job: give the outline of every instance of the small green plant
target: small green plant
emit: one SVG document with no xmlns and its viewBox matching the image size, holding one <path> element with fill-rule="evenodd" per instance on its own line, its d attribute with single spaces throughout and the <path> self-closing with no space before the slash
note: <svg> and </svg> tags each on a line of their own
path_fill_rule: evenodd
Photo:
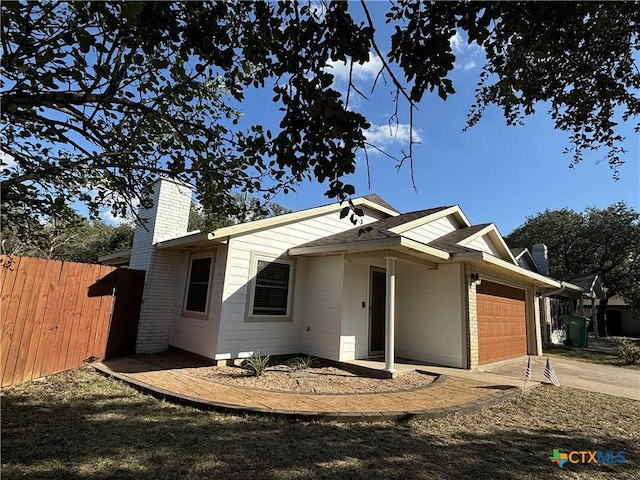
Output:
<svg viewBox="0 0 640 480">
<path fill-rule="evenodd" d="M 620 358 L 624 364 L 629 365 L 640 365 L 640 346 L 636 345 L 635 343 L 625 339 L 623 339 L 618 341 L 618 358 Z"/>
<path fill-rule="evenodd" d="M 304 357 L 297 357 L 290 359 L 287 363 L 288 365 L 296 370 L 304 370 L 312 368 L 315 363 L 316 363 L 316 359 L 310 356 Z"/>
<path fill-rule="evenodd" d="M 267 368 L 270 359 L 270 355 L 264 356 L 260 355 L 259 351 L 254 351 L 251 356 L 247 358 L 242 362 L 241 367 L 247 370 L 254 376 L 259 377 L 264 374 Z"/>
</svg>

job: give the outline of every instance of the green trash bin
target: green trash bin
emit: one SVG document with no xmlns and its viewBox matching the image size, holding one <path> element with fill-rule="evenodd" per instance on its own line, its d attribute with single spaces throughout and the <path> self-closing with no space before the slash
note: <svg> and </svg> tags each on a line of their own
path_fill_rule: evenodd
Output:
<svg viewBox="0 0 640 480">
<path fill-rule="evenodd" d="M 566 332 L 566 338 L 572 346 L 584 348 L 588 347 L 588 328 L 590 320 L 589 318 L 578 316 L 563 316 L 562 318 L 564 327 Z"/>
</svg>

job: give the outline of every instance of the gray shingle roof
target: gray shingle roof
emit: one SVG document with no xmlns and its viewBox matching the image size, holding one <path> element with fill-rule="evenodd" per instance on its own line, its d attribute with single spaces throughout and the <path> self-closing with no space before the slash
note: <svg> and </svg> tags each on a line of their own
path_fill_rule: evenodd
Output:
<svg viewBox="0 0 640 480">
<path fill-rule="evenodd" d="M 449 233 L 429 243 L 429 245 L 449 253 L 474 252 L 475 250 L 462 246 L 458 245 L 458 243 L 481 230 L 489 225 L 491 225 L 488 223 L 468 227 L 464 227 Z"/>
<path fill-rule="evenodd" d="M 432 214 L 450 207 L 447 206 L 434 208 L 417 211 L 398 215 L 398 216 L 382 219 L 367 225 L 359 226 L 349 230 L 315 240 L 307 243 L 300 246 L 300 248 L 326 246 L 383 239 L 388 238 L 399 237 L 401 236 L 388 230 L 395 227 Z"/>
<path fill-rule="evenodd" d="M 563 281 L 565 281 L 578 286 L 582 288 L 589 293 L 597 275 L 598 274 L 567 274 L 563 275 L 555 276 L 556 279 Z"/>
<path fill-rule="evenodd" d="M 396 212 L 400 213 L 399 211 L 383 199 L 378 195 L 374 193 L 375 194 L 370 194 L 363 197 L 364 198 L 376 204 L 389 209 Z"/>
</svg>

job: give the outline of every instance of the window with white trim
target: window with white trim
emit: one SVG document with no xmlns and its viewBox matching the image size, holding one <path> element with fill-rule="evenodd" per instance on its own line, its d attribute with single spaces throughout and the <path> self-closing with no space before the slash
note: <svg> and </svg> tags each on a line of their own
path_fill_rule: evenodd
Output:
<svg viewBox="0 0 640 480">
<path fill-rule="evenodd" d="M 253 283 L 252 299 L 250 312 L 253 317 L 288 317 L 291 302 L 292 268 L 292 262 L 290 261 L 260 256 L 253 256 L 254 263 L 253 267 L 255 272 Z"/>
<path fill-rule="evenodd" d="M 189 274 L 185 297 L 184 310 L 187 312 L 191 312 L 204 315 L 207 311 L 210 285 L 211 272 L 213 264 L 213 256 L 208 256 L 192 257 L 191 261 Z"/>
</svg>

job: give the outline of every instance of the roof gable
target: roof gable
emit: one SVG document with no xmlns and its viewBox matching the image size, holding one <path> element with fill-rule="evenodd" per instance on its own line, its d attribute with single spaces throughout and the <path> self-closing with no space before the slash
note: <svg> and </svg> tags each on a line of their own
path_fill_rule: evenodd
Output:
<svg viewBox="0 0 640 480">
<path fill-rule="evenodd" d="M 430 242 L 429 245 L 430 245 L 450 253 L 471 252 L 476 250 L 463 246 L 459 243 L 465 239 L 470 237 L 479 231 L 483 230 L 488 224 L 483 224 L 461 228 Z"/>
<path fill-rule="evenodd" d="M 336 202 L 336 203 L 290 213 L 274 217 L 262 219 L 221 228 L 213 232 L 216 237 L 221 236 L 226 236 L 258 230 L 263 228 L 272 227 L 308 218 L 338 211 L 346 206 Z M 360 197 L 352 201 L 353 205 L 360 207 L 367 207 L 372 210 L 394 217 L 399 213 L 394 209 L 390 209 L 378 203 L 373 202 L 364 197 Z"/>
<path fill-rule="evenodd" d="M 301 247 L 313 247 L 337 245 L 349 243 L 370 241 L 396 237 L 401 237 L 391 229 L 395 227 L 432 214 L 449 207 L 439 207 L 431 209 L 417 211 L 382 219 L 364 226 L 360 226 L 306 243 Z"/>
<path fill-rule="evenodd" d="M 344 208 L 345 204 L 335 203 L 289 213 L 277 216 L 220 228 L 212 232 L 192 232 L 184 236 L 166 240 L 158 243 L 158 248 L 165 248 L 184 247 L 189 245 L 198 246 L 204 246 L 213 241 L 221 241 L 232 236 L 250 233 L 260 230 L 273 228 L 283 225 L 338 212 Z M 396 210 L 385 206 L 386 202 L 376 195 L 375 202 L 365 197 L 360 197 L 351 201 L 354 206 L 368 209 L 386 216 L 393 218 L 399 215 Z"/>
<path fill-rule="evenodd" d="M 479 230 L 460 242 L 459 243 L 464 246 L 470 246 L 471 243 L 478 239 L 483 238 L 490 248 L 494 247 L 496 251 L 500 255 L 496 255 L 507 261 L 517 264 L 517 262 L 494 223 L 485 224 L 484 228 L 479 229 Z M 494 251 L 486 252 L 494 255 Z"/>
<path fill-rule="evenodd" d="M 365 226 L 361 226 L 312 241 L 300 246 L 302 248 L 327 247 L 339 245 L 353 245 L 393 238 L 405 238 L 403 234 L 451 214 L 464 223 L 468 221 L 458 206 L 446 207 L 447 206 L 417 211 L 382 219 L 371 223 Z M 468 252 L 476 252 L 482 250 L 470 244 L 476 240 L 484 237 L 490 245 L 490 251 L 486 252 L 514 264 L 518 264 L 508 248 L 494 224 L 489 223 L 473 226 L 466 226 L 448 233 L 428 242 L 417 240 L 412 237 L 407 237 L 429 246 L 450 254 Z"/>
<path fill-rule="evenodd" d="M 493 223 L 486 223 L 478 225 L 461 228 L 430 242 L 429 245 L 433 246 L 452 254 L 457 253 L 479 251 L 477 247 L 472 245 L 476 240 L 484 238 L 499 254 L 497 257 L 512 263 L 517 264 L 517 262 L 513 256 Z M 494 254 L 492 250 L 486 253 Z"/>
<path fill-rule="evenodd" d="M 454 216 L 459 223 L 464 226 L 470 226 L 470 223 L 458 205 L 446 206 L 427 210 L 423 210 L 406 214 L 399 223 L 390 228 L 395 233 L 399 234 L 418 227 L 448 215 Z M 417 214 L 422 212 L 422 215 L 411 216 Z"/>
</svg>

